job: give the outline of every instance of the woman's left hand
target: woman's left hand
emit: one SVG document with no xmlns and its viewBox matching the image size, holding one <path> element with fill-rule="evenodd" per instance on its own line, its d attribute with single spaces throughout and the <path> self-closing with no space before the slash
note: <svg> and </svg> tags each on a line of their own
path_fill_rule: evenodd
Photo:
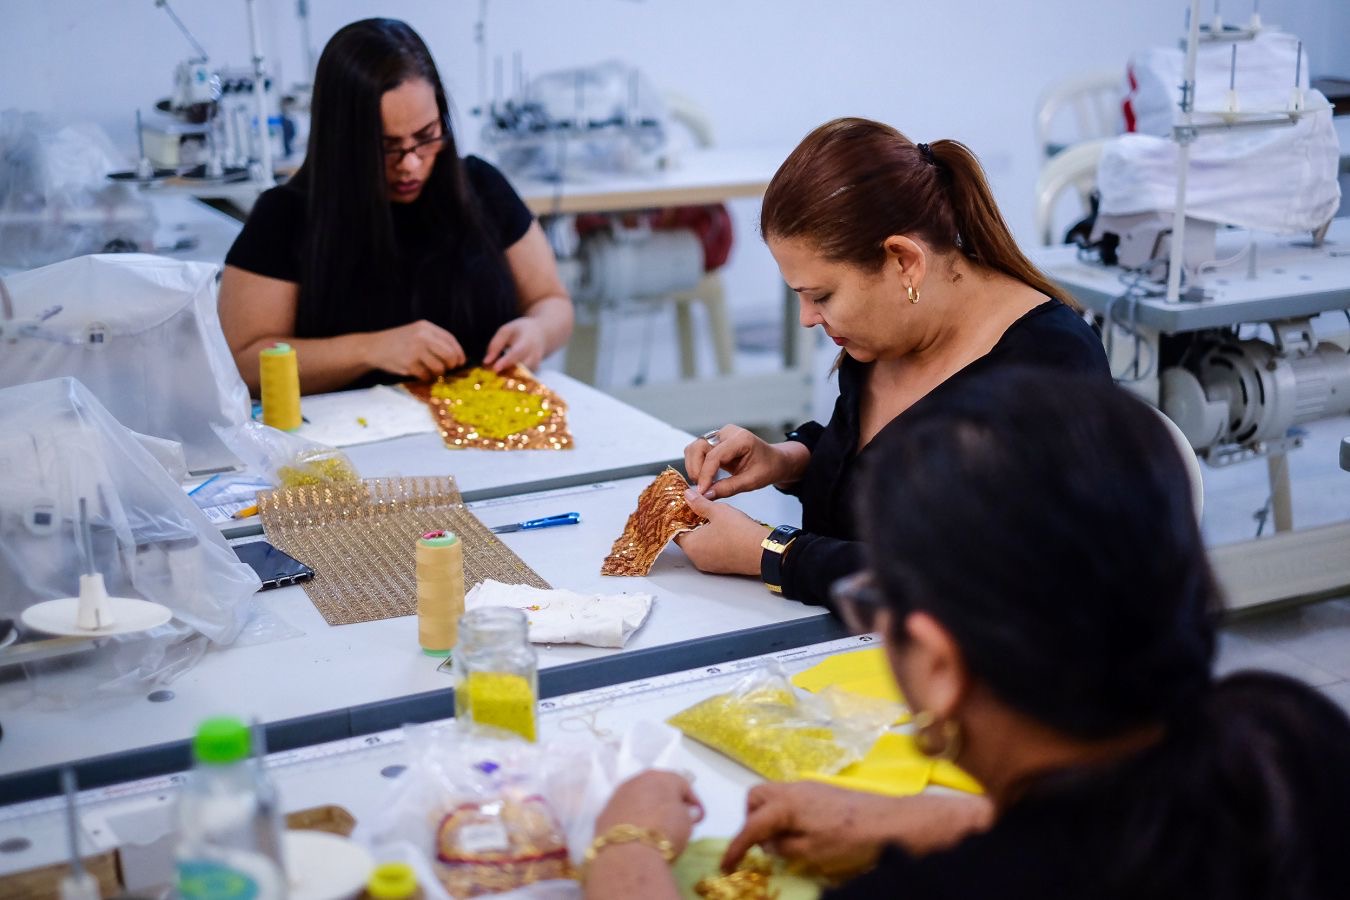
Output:
<svg viewBox="0 0 1350 900">
<path fill-rule="evenodd" d="M 483 364 L 499 374 L 517 363 L 531 370 L 537 369 L 545 354 L 546 348 L 546 338 L 543 327 L 535 320 L 526 315 L 506 323 L 499 328 L 489 343 L 483 360 Z"/>
<path fill-rule="evenodd" d="M 693 487 L 685 492 L 686 503 L 697 513 L 707 519 L 707 523 L 691 531 L 676 536 L 676 542 L 700 571 L 717 574 L 759 575 L 763 539 L 773 530 L 731 506 L 709 500 L 700 494 Z"/>
</svg>

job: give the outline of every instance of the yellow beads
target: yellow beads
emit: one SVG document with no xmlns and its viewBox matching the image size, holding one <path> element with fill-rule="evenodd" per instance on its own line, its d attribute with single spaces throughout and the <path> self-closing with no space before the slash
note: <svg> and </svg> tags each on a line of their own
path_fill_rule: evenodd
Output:
<svg viewBox="0 0 1350 900">
<path fill-rule="evenodd" d="M 463 376 L 450 381 L 436 382 L 431 388 L 431 397 L 446 401 L 450 406 L 449 413 L 459 422 L 474 428 L 477 436 L 500 440 L 544 425 L 553 415 L 545 398 L 525 391 L 523 384 L 511 389 L 506 378 L 483 368 L 475 368 Z"/>
<path fill-rule="evenodd" d="M 717 750 L 768 779 L 781 781 L 796 780 L 809 773 L 833 773 L 852 759 L 852 753 L 839 743 L 833 730 L 803 716 L 796 698 L 790 690 L 764 687 L 747 691 L 716 695 L 671 717 L 668 721 L 688 736 Z"/>
<path fill-rule="evenodd" d="M 528 680 L 522 675 L 504 673 L 471 671 L 456 692 L 456 717 L 470 717 L 474 722 L 511 731 L 530 741 L 536 741 L 536 710 L 534 693 Z"/>
<path fill-rule="evenodd" d="M 360 479 L 344 455 L 334 455 L 329 451 L 325 451 L 323 456 L 297 457 L 294 465 L 282 466 L 277 470 L 277 475 L 283 487 L 295 487 L 336 483 L 355 483 Z"/>
</svg>

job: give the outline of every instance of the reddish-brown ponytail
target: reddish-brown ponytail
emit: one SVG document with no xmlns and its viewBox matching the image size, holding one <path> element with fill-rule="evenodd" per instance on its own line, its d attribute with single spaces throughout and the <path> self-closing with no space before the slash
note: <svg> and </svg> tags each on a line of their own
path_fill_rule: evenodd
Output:
<svg viewBox="0 0 1350 900">
<path fill-rule="evenodd" d="M 1077 309 L 1076 302 L 1035 267 L 1019 249 L 995 203 L 981 166 L 968 148 L 955 140 L 938 140 L 924 151 L 893 127 L 861 118 L 840 118 L 824 124 L 810 133 L 782 164 L 772 180 L 763 200 L 760 229 L 763 238 L 805 238 L 827 257 L 875 271 L 885 262 L 884 239 L 897 234 L 917 235 L 937 252 L 958 251 L 973 262 L 1008 275 Z"/>
</svg>

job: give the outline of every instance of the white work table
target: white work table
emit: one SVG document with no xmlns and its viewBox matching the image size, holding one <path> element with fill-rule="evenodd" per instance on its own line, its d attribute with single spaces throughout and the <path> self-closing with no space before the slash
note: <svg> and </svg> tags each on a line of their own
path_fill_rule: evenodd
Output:
<svg viewBox="0 0 1350 900">
<path fill-rule="evenodd" d="M 298 586 L 259 593 L 257 600 L 270 614 L 303 635 L 273 642 L 217 649 L 168 686 L 173 699 L 152 703 L 144 696 L 114 698 L 64 711 L 43 711 L 25 706 L 0 712 L 0 793 L 30 797 L 55 783 L 50 767 L 79 762 L 82 784 L 162 770 L 203 717 L 227 713 L 268 723 L 271 746 L 290 747 L 447 716 L 452 712 L 450 677 L 418 649 L 415 616 L 333 627 L 326 623 Z M 598 568 L 650 478 L 644 477 L 480 502 L 474 510 L 488 526 L 566 511 L 580 512 L 580 525 L 505 534 L 501 539 L 552 585 L 587 592 L 643 591 L 657 597 L 650 617 L 622 651 L 569 645 L 538 646 L 542 693 L 576 690 L 799 645 L 842 633 L 824 610 L 775 597 L 753 578 L 709 575 L 694 570 L 678 547 L 668 546 L 646 578 L 601 577 Z M 737 498 L 735 504 L 752 515 L 773 516 L 781 504 L 766 491 Z M 0 699 L 22 697 L 31 687 L 23 682 L 0 687 Z"/>
<path fill-rule="evenodd" d="M 595 388 L 557 371 L 540 371 L 537 378 L 566 401 L 569 428 L 574 438 L 574 448 L 566 450 L 497 451 L 474 449 L 447 450 L 439 434 L 428 433 L 346 448 L 347 453 L 363 477 L 453 475 L 467 500 L 640 474 L 656 474 L 666 465 L 683 461 L 683 450 L 694 437 L 628 405 Z"/>
<path fill-rule="evenodd" d="M 360 824 L 378 813 L 394 788 L 390 777 L 411 761 L 401 728 L 270 754 L 266 764 L 279 790 L 283 809 L 291 811 L 333 804 L 346 808 Z M 576 739 L 578 733 L 621 735 L 638 722 L 659 722 L 709 696 L 729 689 L 741 676 L 768 661 L 769 656 L 745 658 L 719 666 L 697 668 L 555 697 L 540 703 L 540 741 Z M 170 825 L 179 776 L 168 772 L 158 776 L 80 792 L 79 804 L 81 837 L 87 853 L 110 850 L 125 842 L 133 827 L 139 841 Z M 690 773 L 706 814 L 693 833 L 698 837 L 731 837 L 743 822 L 746 791 L 760 778 L 716 752 L 683 738 L 671 765 Z M 65 826 L 61 798 L 50 798 L 0 807 L 0 847 L 27 844 L 21 849 L 0 853 L 0 875 L 66 860 Z M 873 646 L 873 635 L 827 641 L 771 654 L 790 674 L 806 669 L 832 654 Z M 119 823 L 124 823 L 124 835 L 117 834 Z"/>
<path fill-rule="evenodd" d="M 760 196 L 787 155 L 786 148 L 780 147 L 710 148 L 691 150 L 679 155 L 669 167 L 649 172 L 597 173 L 593 175 L 569 170 L 567 180 L 558 182 L 511 176 L 511 183 L 535 215 L 550 215 L 592 212 L 616 212 L 661 207 L 720 203 L 731 198 Z"/>
</svg>

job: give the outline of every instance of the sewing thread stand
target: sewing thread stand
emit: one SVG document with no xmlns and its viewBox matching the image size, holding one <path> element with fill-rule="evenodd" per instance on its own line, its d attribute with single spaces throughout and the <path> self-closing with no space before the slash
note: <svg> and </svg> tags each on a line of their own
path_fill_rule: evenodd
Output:
<svg viewBox="0 0 1350 900">
<path fill-rule="evenodd" d="M 80 596 L 61 598 L 36 604 L 24 610 L 20 618 L 26 626 L 43 633 L 74 637 L 96 637 L 132 633 L 153 629 L 170 621 L 173 611 L 158 603 L 131 598 L 112 597 L 107 594 L 102 575 L 96 572 L 80 576 Z"/>
</svg>

